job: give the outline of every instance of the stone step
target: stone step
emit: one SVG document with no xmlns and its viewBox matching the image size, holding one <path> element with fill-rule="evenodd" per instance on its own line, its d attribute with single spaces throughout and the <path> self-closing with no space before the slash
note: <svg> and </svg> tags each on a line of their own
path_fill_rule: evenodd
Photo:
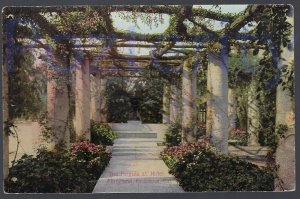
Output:
<svg viewBox="0 0 300 199">
<path fill-rule="evenodd" d="M 112 130 L 117 131 L 130 131 L 141 130 L 148 131 L 151 129 L 146 125 L 145 125 L 138 121 L 129 121 L 129 123 L 113 123 L 112 126 Z"/>
<path fill-rule="evenodd" d="M 162 150 L 159 148 L 133 148 L 135 147 L 131 148 L 120 148 L 114 147 L 113 150 L 113 152 L 133 152 L 140 153 L 138 152 L 148 153 L 155 152 L 159 152 Z"/>
<path fill-rule="evenodd" d="M 233 151 L 229 150 L 229 154 L 234 155 L 243 156 L 241 155 L 250 156 L 265 156 L 267 155 L 267 151 L 237 151 L 239 150 Z"/>
<path fill-rule="evenodd" d="M 260 147 L 244 146 L 229 146 L 229 148 L 228 149 L 230 154 L 237 155 L 254 155 L 267 155 L 267 154 L 269 150 L 267 147 Z"/>
<path fill-rule="evenodd" d="M 149 131 L 148 132 L 140 131 L 115 131 L 117 134 L 118 138 L 157 138 L 157 133 Z"/>
</svg>

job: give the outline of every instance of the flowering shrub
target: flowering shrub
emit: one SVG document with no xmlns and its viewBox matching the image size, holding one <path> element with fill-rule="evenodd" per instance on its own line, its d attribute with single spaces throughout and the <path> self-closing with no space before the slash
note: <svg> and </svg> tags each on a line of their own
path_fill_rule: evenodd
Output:
<svg viewBox="0 0 300 199">
<path fill-rule="evenodd" d="M 107 152 L 103 146 L 98 146 L 87 141 L 82 141 L 79 143 L 73 144 L 71 147 L 70 152 L 64 151 L 49 152 L 44 149 L 39 151 L 36 157 L 24 155 L 10 170 L 9 175 L 5 182 L 5 191 L 12 193 L 66 193 L 71 192 L 75 193 L 88 192 L 92 192 L 93 189 L 97 181 L 104 169 L 108 164 L 111 157 L 111 154 Z"/>
<path fill-rule="evenodd" d="M 5 182 L 5 191 L 11 193 L 67 193 L 71 192 L 75 193 L 88 192 L 92 192 L 92 191 L 99 177 L 88 172 L 86 164 L 71 157 L 69 153 L 56 153 L 43 150 L 38 153 L 36 157 L 25 155 L 20 159 L 17 162 L 14 166 L 10 168 L 9 175 Z"/>
<path fill-rule="evenodd" d="M 195 143 L 189 143 L 164 149 L 161 153 L 161 157 L 169 168 L 169 173 L 173 174 L 185 191 L 261 191 L 269 191 L 273 190 L 274 178 L 274 174 L 271 170 L 259 168 L 259 167 L 251 163 L 241 160 L 236 157 L 232 157 L 227 155 L 218 153 L 216 149 L 210 147 L 208 143 L 204 142 L 197 142 Z"/>
<path fill-rule="evenodd" d="M 109 161 L 111 157 L 111 154 L 107 152 L 105 147 L 97 145 L 96 145 L 87 141 L 82 141 L 80 142 L 72 145 L 70 150 L 73 157 L 79 161 L 82 161 L 86 163 L 90 172 L 94 173 L 94 175 L 98 175 L 102 173 L 104 169 L 108 164 Z"/>
<path fill-rule="evenodd" d="M 256 165 L 239 159 L 236 157 L 232 157 L 225 154 L 221 154 L 211 147 L 205 147 L 191 152 L 183 152 L 184 155 L 175 162 L 170 169 L 170 173 L 174 175 L 179 183 L 185 191 L 201 192 L 202 191 L 272 191 L 274 188 L 274 172 L 268 169 L 260 168 Z"/>
<path fill-rule="evenodd" d="M 235 140 L 236 142 L 231 144 L 234 144 L 242 146 L 246 146 L 248 143 L 249 135 L 245 129 L 234 128 L 229 131 L 229 139 L 231 140 Z"/>
<path fill-rule="evenodd" d="M 98 145 L 113 145 L 113 140 L 116 139 L 117 136 L 115 132 L 113 131 L 112 130 L 110 126 L 106 124 L 98 124 L 94 122 L 92 122 L 91 125 L 91 142 Z"/>
<path fill-rule="evenodd" d="M 189 152 L 194 151 L 198 149 L 204 148 L 204 147 L 208 146 L 208 144 L 204 142 L 199 142 L 201 141 L 193 143 L 188 143 L 177 146 L 169 147 L 164 149 L 162 153 L 174 157 L 172 158 L 178 159 L 182 157 L 185 154 Z"/>
<path fill-rule="evenodd" d="M 193 143 L 188 143 L 177 146 L 169 147 L 164 149 L 161 153 L 161 157 L 164 161 L 167 166 L 172 169 L 177 160 L 182 157 L 185 154 L 189 152 L 194 151 L 198 149 L 204 148 L 204 147 L 208 146 L 208 144 L 204 142 L 197 142 Z"/>
<path fill-rule="evenodd" d="M 78 143 L 76 143 L 72 145 L 70 150 L 72 155 L 76 156 L 76 158 L 82 160 L 89 161 L 99 156 L 99 153 L 102 147 L 94 144 L 87 141 L 82 141 Z"/>
</svg>

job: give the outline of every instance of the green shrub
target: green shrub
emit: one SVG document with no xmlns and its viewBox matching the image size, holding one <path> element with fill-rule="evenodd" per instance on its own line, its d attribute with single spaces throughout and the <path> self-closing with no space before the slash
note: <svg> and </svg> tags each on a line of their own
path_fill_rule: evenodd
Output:
<svg viewBox="0 0 300 199">
<path fill-rule="evenodd" d="M 91 127 L 91 142 L 98 145 L 105 145 L 105 146 L 109 145 L 113 145 L 113 140 L 117 137 L 116 133 L 112 131 L 111 127 L 107 124 L 99 124 L 92 122 Z"/>
<path fill-rule="evenodd" d="M 11 193 L 91 193 L 105 167 L 108 163 L 110 159 L 110 154 L 106 153 L 104 148 L 84 141 L 80 143 L 73 145 L 70 153 L 66 151 L 60 152 L 50 152 L 43 149 L 39 151 L 36 157 L 25 155 L 19 160 L 18 160 L 14 166 L 10 168 L 9 175 L 5 182 L 5 191 Z"/>
<path fill-rule="evenodd" d="M 160 156 L 163 160 L 167 166 L 168 168 L 173 169 L 174 166 L 177 160 L 176 158 L 168 154 L 162 152 L 160 155 Z"/>
<path fill-rule="evenodd" d="M 240 160 L 236 157 L 231 157 L 227 155 L 218 153 L 212 147 L 206 147 L 192 152 L 185 153 L 182 157 L 177 160 L 175 164 L 171 167 L 170 173 L 175 176 L 185 191 L 201 192 L 202 191 L 272 191 L 274 188 L 274 173 L 270 170 L 261 168 L 251 163 Z"/>
<path fill-rule="evenodd" d="M 197 141 L 199 139 L 203 139 L 205 137 L 206 133 L 206 124 L 205 123 L 201 123 L 199 124 L 198 124 L 197 128 L 196 137 Z"/>
<path fill-rule="evenodd" d="M 178 123 L 173 123 L 175 124 L 171 124 L 167 130 L 165 134 L 165 142 L 166 146 L 170 147 L 171 146 L 178 146 L 181 142 L 181 134 L 182 129 L 180 124 Z"/>
<path fill-rule="evenodd" d="M 13 193 L 53 193 L 82 192 L 91 192 L 95 184 L 97 179 L 91 174 L 86 171 L 86 167 L 85 163 L 71 159 L 69 155 L 65 154 L 58 154 L 53 152 L 41 151 L 36 158 L 32 156 L 25 155 L 19 160 L 18 160 L 16 165 L 10 168 L 9 175 L 5 183 L 5 191 Z"/>
</svg>

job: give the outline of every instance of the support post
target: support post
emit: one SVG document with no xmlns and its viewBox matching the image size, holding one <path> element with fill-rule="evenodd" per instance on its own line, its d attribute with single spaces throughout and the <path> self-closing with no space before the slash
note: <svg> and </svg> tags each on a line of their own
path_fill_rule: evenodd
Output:
<svg viewBox="0 0 300 199">
<path fill-rule="evenodd" d="M 69 148 L 70 138 L 70 134 L 68 126 L 68 122 L 69 104 L 68 95 L 67 82 L 68 80 L 65 74 L 61 74 L 51 67 L 48 67 L 47 72 L 47 110 L 48 126 L 52 129 L 53 133 L 47 141 L 46 145 L 50 150 L 55 148 L 54 147 L 58 144 L 63 142 Z"/>
<path fill-rule="evenodd" d="M 179 97 L 180 92 L 178 86 L 173 81 L 170 87 L 170 123 L 174 123 L 179 122 L 179 110 L 180 112 Z"/>
<path fill-rule="evenodd" d="M 170 85 L 167 83 L 164 84 L 163 95 L 163 124 L 169 124 L 170 122 Z"/>
<path fill-rule="evenodd" d="M 100 122 L 101 101 L 101 97 L 102 99 L 103 97 L 101 94 L 101 78 L 99 73 L 95 73 L 97 74 L 91 74 L 90 77 L 90 86 L 91 92 L 90 90 L 91 95 L 91 99 L 90 108 L 91 112 L 90 113 L 91 120 L 95 121 L 96 122 Z"/>
<path fill-rule="evenodd" d="M 258 101 L 256 97 L 257 93 L 257 81 L 255 77 L 252 77 L 251 83 L 250 83 L 248 92 L 248 96 L 247 115 L 248 115 L 247 122 L 247 127 L 249 136 L 249 140 L 248 145 L 251 146 L 259 146 L 258 137 L 258 131 L 260 123 L 260 114 Z"/>
<path fill-rule="evenodd" d="M 5 180 L 8 176 L 9 172 L 9 135 L 6 128 L 6 122 L 8 122 L 9 118 L 9 79 L 8 66 L 6 50 L 5 48 L 5 53 L 3 57 L 3 66 L 2 70 L 3 83 L 2 81 L 3 87 L 3 94 L 2 98 L 3 102 L 3 123 L 4 121 L 3 128 L 3 135 L 2 133 L 3 139 L 3 176 Z"/>
<path fill-rule="evenodd" d="M 279 179 L 275 181 L 275 191 L 290 191 L 295 190 L 296 186 L 295 163 L 295 118 L 294 111 L 295 101 L 289 89 L 284 89 L 282 84 L 278 84 L 276 91 L 276 128 L 280 125 L 287 125 L 287 131 L 284 135 L 284 138 L 280 139 L 276 153 L 276 163 L 279 167 L 277 172 Z M 278 63 L 278 67 L 283 73 L 283 69 L 287 66 L 287 70 L 292 70 L 291 62 L 294 61 L 294 48 L 293 44 L 294 32 L 292 28 L 292 33 L 290 36 L 290 40 L 293 41 L 289 43 L 287 47 L 282 47 L 281 58 Z M 287 18 L 287 21 L 294 26 L 293 9 L 291 7 L 291 12 Z M 282 72 L 282 76 L 281 77 L 283 81 L 288 81 L 287 76 L 284 76 Z"/>
<path fill-rule="evenodd" d="M 211 83 L 212 79 L 211 75 L 212 76 L 210 71 L 210 67 L 208 65 L 207 70 L 207 86 L 208 98 L 206 104 L 206 136 L 205 136 L 207 140 L 210 140 L 211 136 L 212 128 L 212 95 L 212 88 Z"/>
<path fill-rule="evenodd" d="M 217 148 L 220 152 L 224 153 L 228 153 L 228 130 L 229 126 L 228 115 L 228 75 L 227 62 L 228 54 L 222 53 L 215 53 L 209 52 L 208 57 L 208 69 L 212 79 L 210 79 L 212 100 L 212 108 L 211 112 L 212 116 L 212 122 L 210 140 L 212 145 Z"/>
<path fill-rule="evenodd" d="M 236 128 L 236 121 L 237 117 L 236 106 L 236 95 L 234 89 L 229 89 L 228 92 L 228 110 L 229 124 L 229 128 L 232 129 Z"/>
<path fill-rule="evenodd" d="M 101 101 L 100 106 L 100 122 L 103 123 L 107 123 L 107 104 L 106 91 L 107 79 L 105 77 L 101 77 L 100 84 L 100 97 L 101 95 L 100 103 Z"/>
<path fill-rule="evenodd" d="M 196 93 L 193 93 L 197 90 L 193 87 L 196 87 L 194 79 L 196 78 L 195 73 L 197 66 L 193 63 L 192 59 L 186 59 L 183 64 L 182 81 L 182 141 L 185 142 L 191 142 L 195 141 L 195 121 L 195 114 L 196 110 L 194 110 L 195 106 L 195 99 Z"/>
<path fill-rule="evenodd" d="M 76 70 L 75 101 L 75 127 L 76 137 L 79 139 L 83 139 L 90 140 L 90 74 L 89 69 L 90 65 L 90 61 L 89 56 L 85 55 L 82 63 L 77 64 Z"/>
</svg>

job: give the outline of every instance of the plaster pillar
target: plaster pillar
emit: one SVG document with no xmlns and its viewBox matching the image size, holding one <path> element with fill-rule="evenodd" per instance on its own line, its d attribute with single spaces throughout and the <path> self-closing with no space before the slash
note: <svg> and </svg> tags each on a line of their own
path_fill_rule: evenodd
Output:
<svg viewBox="0 0 300 199">
<path fill-rule="evenodd" d="M 182 80 L 182 136 L 183 142 L 191 142 L 195 141 L 195 118 L 195 114 L 196 110 L 194 109 L 195 107 L 195 99 L 196 93 L 193 93 L 197 90 L 194 87 L 196 86 L 194 81 L 195 77 L 195 72 L 196 68 L 195 63 L 194 65 L 190 59 L 184 61 L 183 65 Z"/>
<path fill-rule="evenodd" d="M 218 149 L 221 153 L 228 153 L 228 130 L 229 126 L 228 115 L 228 75 L 227 62 L 228 54 L 214 53 L 209 52 L 208 57 L 208 69 L 212 79 L 210 79 L 211 93 L 212 100 L 211 109 L 212 121 L 210 139 L 211 144 Z"/>
<path fill-rule="evenodd" d="M 177 84 L 172 83 L 170 87 L 170 122 L 173 123 L 179 122 L 179 110 L 180 112 L 179 97 L 180 92 Z"/>
<path fill-rule="evenodd" d="M 107 79 L 105 77 L 101 77 L 100 84 L 100 97 L 101 95 L 100 103 L 101 101 L 100 106 L 100 122 L 103 123 L 107 123 L 107 102 L 106 91 Z"/>
<path fill-rule="evenodd" d="M 97 74 L 91 74 L 90 77 L 90 91 L 91 96 L 90 111 L 90 119 L 96 122 L 100 122 L 101 101 L 101 99 L 103 96 L 101 94 L 101 78 L 99 73 L 95 73 Z"/>
<path fill-rule="evenodd" d="M 296 186 L 295 163 L 295 116 L 294 111 L 295 101 L 291 94 L 290 89 L 283 89 L 283 85 L 279 84 L 276 90 L 276 126 L 282 125 L 286 125 L 288 129 L 283 138 L 280 139 L 276 153 L 276 164 L 279 165 L 277 172 L 279 179 L 275 181 L 275 191 L 291 191 L 295 190 Z M 290 36 L 290 42 L 287 47 L 282 47 L 281 58 L 278 63 L 278 68 L 282 71 L 287 64 L 287 70 L 291 70 L 293 66 L 291 64 L 294 59 L 294 42 L 293 44 L 294 36 L 294 30 L 292 27 L 292 32 Z M 294 26 L 294 12 L 292 7 L 287 20 L 290 24 Z M 284 81 L 288 81 L 287 76 L 281 76 Z"/>
<path fill-rule="evenodd" d="M 76 68 L 75 97 L 75 130 L 77 139 L 83 139 L 90 140 L 90 71 L 89 73 L 90 62 L 89 58 L 85 55 L 82 64 L 78 64 Z"/>
<path fill-rule="evenodd" d="M 170 122 L 170 85 L 166 83 L 164 84 L 163 95 L 163 123 L 165 124 L 169 124 Z"/>
<path fill-rule="evenodd" d="M 208 98 L 206 104 L 206 139 L 210 140 L 212 128 L 212 96 L 212 92 L 211 79 L 212 79 L 210 71 L 210 67 L 208 65 L 207 70 L 207 86 Z"/>
<path fill-rule="evenodd" d="M 3 174 L 4 179 L 8 177 L 9 171 L 9 137 L 8 132 L 5 131 L 5 124 L 9 119 L 9 79 L 8 75 L 9 75 L 8 71 L 7 54 L 5 53 L 3 57 L 3 61 L 2 76 L 3 93 L 2 97 L 3 103 L 3 128 L 2 132 L 3 142 Z M 6 53 L 6 48 L 5 51 Z"/>
<path fill-rule="evenodd" d="M 47 109 L 48 125 L 54 133 L 47 140 L 47 145 L 50 150 L 54 148 L 56 144 L 64 142 L 68 148 L 70 141 L 70 134 L 68 126 L 69 101 L 68 99 L 67 80 L 66 74 L 60 73 L 56 71 L 52 67 L 48 67 L 47 74 Z"/>
<path fill-rule="evenodd" d="M 237 113 L 236 110 L 236 95 L 234 90 L 233 89 L 229 89 L 228 92 L 228 110 L 229 124 L 229 128 L 232 129 L 236 128 Z"/>
<path fill-rule="evenodd" d="M 257 81 L 254 76 L 253 78 L 252 76 L 251 84 L 250 82 L 248 93 L 248 101 L 247 116 L 248 114 L 247 123 L 247 128 L 249 136 L 248 146 L 259 146 L 258 137 L 258 131 L 260 123 L 260 116 L 259 103 L 257 99 L 256 100 L 257 92 Z"/>
</svg>

